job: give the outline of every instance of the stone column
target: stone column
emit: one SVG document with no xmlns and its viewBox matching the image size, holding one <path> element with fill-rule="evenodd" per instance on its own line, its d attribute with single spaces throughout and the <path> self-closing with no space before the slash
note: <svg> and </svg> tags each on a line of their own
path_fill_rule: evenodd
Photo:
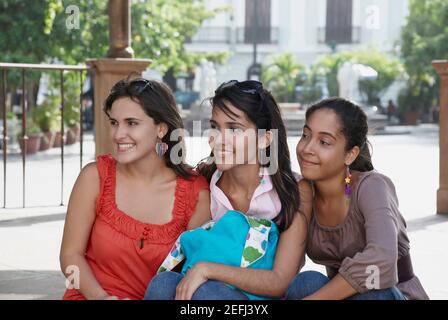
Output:
<svg viewBox="0 0 448 320">
<path fill-rule="evenodd" d="M 108 58 L 134 58 L 134 52 L 131 46 L 131 25 L 130 0 L 109 0 L 108 6 L 109 24 L 109 49 L 107 55 Z"/>
<path fill-rule="evenodd" d="M 134 77 L 141 76 L 142 72 L 151 64 L 151 60 L 141 59 L 132 59 L 119 58 L 115 59 L 92 59 L 86 60 L 86 64 L 90 67 L 94 75 L 94 119 L 95 141 L 95 154 L 97 155 L 112 152 L 112 142 L 109 136 L 109 124 L 107 116 L 104 114 L 103 109 L 104 102 L 108 95 L 113 85 L 120 80 L 128 78 L 131 74 Z"/>
<path fill-rule="evenodd" d="M 441 78 L 440 91 L 440 111 L 439 124 L 440 126 L 439 135 L 439 188 L 437 192 L 437 214 L 448 214 L 448 60 L 437 60 L 431 63 Z"/>
</svg>

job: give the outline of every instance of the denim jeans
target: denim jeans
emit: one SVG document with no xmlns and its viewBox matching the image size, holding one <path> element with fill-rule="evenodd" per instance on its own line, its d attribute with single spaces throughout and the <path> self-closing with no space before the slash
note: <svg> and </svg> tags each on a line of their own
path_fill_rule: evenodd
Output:
<svg viewBox="0 0 448 320">
<path fill-rule="evenodd" d="M 177 284 L 183 279 L 184 275 L 175 272 L 167 271 L 155 276 L 150 283 L 144 296 L 144 300 L 173 300 L 175 299 Z M 248 300 L 248 297 L 238 290 L 231 288 L 226 284 L 218 281 L 210 280 L 200 286 L 192 296 L 192 300 Z"/>
<path fill-rule="evenodd" d="M 300 300 L 314 293 L 327 284 L 330 280 L 327 276 L 315 271 L 307 271 L 298 274 L 291 283 L 286 294 L 286 299 L 291 300 Z M 405 298 L 398 288 L 392 286 L 391 288 L 379 290 L 371 290 L 365 293 L 358 293 L 346 299 L 348 300 L 405 300 Z"/>
</svg>

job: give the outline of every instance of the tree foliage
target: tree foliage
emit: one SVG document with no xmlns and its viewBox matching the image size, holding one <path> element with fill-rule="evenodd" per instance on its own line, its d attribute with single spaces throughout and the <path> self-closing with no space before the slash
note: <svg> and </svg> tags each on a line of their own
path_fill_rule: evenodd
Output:
<svg viewBox="0 0 448 320">
<path fill-rule="evenodd" d="M 105 57 L 109 47 L 107 1 L 101 0 L 79 0 L 75 1 L 63 0 L 33 1 L 4 0 L 0 4 L 0 28 L 8 32 L 0 32 L 0 51 L 2 55 L 2 61 L 13 62 L 38 63 L 49 62 L 55 59 L 67 64 L 75 64 L 84 63 L 85 59 Z M 230 8 L 222 7 L 211 10 L 206 8 L 203 0 L 160 0 L 144 1 L 131 1 L 131 17 L 132 45 L 136 58 L 152 59 L 155 67 L 163 71 L 172 67 L 177 71 L 185 71 L 204 56 L 215 62 L 223 62 L 226 56 L 222 53 L 211 55 L 198 55 L 187 53 L 184 47 L 185 40 L 193 36 L 204 20 L 214 17 L 218 13 Z M 65 11 L 71 5 L 75 5 L 79 10 L 79 28 L 67 28 L 67 20 L 76 13 Z"/>
<path fill-rule="evenodd" d="M 400 109 L 405 110 L 410 108 L 414 110 L 425 111 L 430 107 L 436 103 L 438 97 L 439 81 L 438 77 L 431 63 L 433 60 L 444 59 L 448 59 L 448 2 L 445 0 L 409 0 L 409 15 L 405 26 L 402 31 L 401 44 L 401 53 L 405 68 L 409 76 L 408 86 L 402 93 Z"/>
<path fill-rule="evenodd" d="M 0 5 L 0 51 L 2 62 L 31 63 L 47 63 L 58 62 L 66 64 L 83 64 L 87 58 L 105 58 L 109 45 L 109 31 L 108 0 L 53 0 L 41 1 L 1 0 Z M 202 54 L 188 53 L 184 47 L 185 40 L 193 36 L 204 21 L 229 8 L 223 7 L 211 10 L 206 8 L 203 0 L 154 0 L 150 1 L 134 0 L 131 4 L 131 42 L 136 58 L 144 58 L 153 60 L 152 67 L 164 72 L 172 67 L 174 74 L 192 69 L 201 59 L 205 58 L 216 63 L 223 63 L 228 55 L 222 52 Z M 27 96 L 29 107 L 35 106 L 41 72 L 26 71 L 27 91 L 33 94 Z M 14 69 L 7 72 L 7 92 L 15 92 L 21 85 L 21 73 Z M 80 22 L 75 25 L 68 25 L 76 19 Z M 52 72 L 51 78 L 58 77 L 58 73 Z M 75 7 L 75 12 L 68 9 Z"/>
</svg>

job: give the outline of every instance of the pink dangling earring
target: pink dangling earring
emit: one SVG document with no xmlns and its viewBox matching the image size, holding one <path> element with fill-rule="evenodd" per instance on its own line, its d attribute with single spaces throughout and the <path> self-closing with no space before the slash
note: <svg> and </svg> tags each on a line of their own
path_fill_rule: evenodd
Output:
<svg viewBox="0 0 448 320">
<path fill-rule="evenodd" d="M 345 181 L 345 194 L 347 203 L 349 203 L 351 199 L 351 184 L 352 176 L 348 165 L 347 168 L 347 169 Z"/>
<path fill-rule="evenodd" d="M 156 150 L 156 154 L 161 157 L 165 154 L 168 149 L 168 145 L 160 140 L 160 141 L 157 142 L 155 148 Z"/>
</svg>

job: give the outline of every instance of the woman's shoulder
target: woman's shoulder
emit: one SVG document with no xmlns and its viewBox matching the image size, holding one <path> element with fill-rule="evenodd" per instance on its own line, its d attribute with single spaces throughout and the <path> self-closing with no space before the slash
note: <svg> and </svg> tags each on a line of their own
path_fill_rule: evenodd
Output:
<svg viewBox="0 0 448 320">
<path fill-rule="evenodd" d="M 209 184 L 205 177 L 201 176 L 196 172 L 192 170 L 190 175 L 187 179 L 181 176 L 177 176 L 177 182 L 179 190 L 183 190 L 185 192 L 181 192 L 188 198 L 190 198 L 190 202 L 195 204 L 198 198 L 200 192 L 204 190 L 208 192 L 209 190 Z"/>
<path fill-rule="evenodd" d="M 366 191 L 364 190 L 375 188 L 373 189 L 382 188 L 391 188 L 395 189 L 394 185 L 391 179 L 386 175 L 375 170 L 363 172 L 356 172 L 356 179 L 355 181 L 357 189 L 361 191 Z"/>
<path fill-rule="evenodd" d="M 81 173 L 84 171 L 90 176 L 95 176 L 96 180 L 104 180 L 113 174 L 115 174 L 115 170 L 112 170 L 115 164 L 115 160 L 111 154 L 104 154 L 96 157 L 96 161 L 90 163 L 84 167 Z"/>
<path fill-rule="evenodd" d="M 84 166 L 79 174 L 74 187 L 72 191 L 72 195 L 74 193 L 78 194 L 82 194 L 82 197 L 86 197 L 97 196 L 99 192 L 100 182 L 100 178 L 99 173 L 97 169 L 97 162 L 90 162 Z"/>
<path fill-rule="evenodd" d="M 398 198 L 396 192 L 395 186 L 390 178 L 386 175 L 374 170 L 367 172 L 363 172 L 358 175 L 354 193 L 356 198 L 355 198 L 359 208 L 371 208 L 376 207 L 380 203 L 396 203 L 398 206 Z"/>
<path fill-rule="evenodd" d="M 96 160 L 85 165 L 82 169 L 79 176 L 83 178 L 81 179 L 92 181 L 92 180 L 99 181 L 98 164 L 98 163 Z"/>
<path fill-rule="evenodd" d="M 203 212 L 203 208 L 202 204 L 200 211 L 197 211 L 199 203 L 207 203 L 207 207 L 209 204 L 209 185 L 206 179 L 202 176 L 196 173 L 192 172 L 192 174 L 187 178 L 177 175 L 176 199 L 177 207 L 176 212 L 186 212 L 189 220 L 192 216 L 194 220 L 197 215 L 194 213 Z M 208 213 L 208 219 L 210 219 L 210 213 Z"/>
<path fill-rule="evenodd" d="M 307 219 L 307 221 L 310 221 L 312 213 L 313 197 L 313 189 L 311 183 L 306 179 L 302 177 L 298 182 L 298 187 L 300 203 L 299 204 L 299 211 L 303 214 L 304 214 Z"/>
<path fill-rule="evenodd" d="M 312 183 L 301 175 L 293 171 L 293 175 L 297 183 L 298 188 L 301 199 L 306 198 L 307 200 L 311 199 L 313 195 Z"/>
</svg>

